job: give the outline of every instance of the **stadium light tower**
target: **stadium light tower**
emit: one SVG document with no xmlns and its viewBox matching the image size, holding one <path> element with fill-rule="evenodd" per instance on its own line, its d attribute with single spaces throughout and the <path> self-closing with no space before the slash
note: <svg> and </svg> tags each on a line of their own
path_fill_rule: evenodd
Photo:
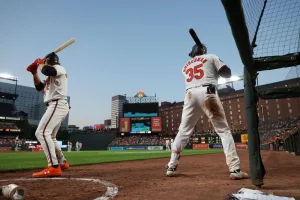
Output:
<svg viewBox="0 0 300 200">
<path fill-rule="evenodd" d="M 7 73 L 0 73 L 0 79 L 3 79 L 13 81 L 16 83 L 15 86 L 15 96 L 16 94 L 17 87 L 18 77 L 13 76 Z"/>
<path fill-rule="evenodd" d="M 239 81 L 244 80 L 243 75 L 240 76 L 232 76 L 229 78 L 224 78 L 220 77 L 218 80 L 218 86 L 223 84 L 230 83 L 231 83 L 233 89 L 233 82 L 235 82 Z"/>
</svg>

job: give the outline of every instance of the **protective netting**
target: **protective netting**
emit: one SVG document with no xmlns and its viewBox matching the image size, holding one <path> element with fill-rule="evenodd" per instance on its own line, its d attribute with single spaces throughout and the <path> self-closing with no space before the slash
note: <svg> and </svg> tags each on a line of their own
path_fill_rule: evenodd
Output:
<svg viewBox="0 0 300 200">
<path fill-rule="evenodd" d="M 300 66 L 294 66 L 296 67 L 291 67 L 291 68 L 286 77 L 285 80 L 293 79 L 298 78 L 300 77 Z"/>
<path fill-rule="evenodd" d="M 254 49 L 254 58 L 260 57 L 271 56 L 278 56 L 298 52 L 299 41 L 300 33 L 300 0 L 243 0 L 242 2 L 250 39 L 251 44 L 256 34 L 256 40 L 255 44 L 257 45 Z M 260 22 L 260 17 L 264 7 L 264 11 Z M 264 6 L 265 2 L 266 4 L 265 9 Z"/>
</svg>

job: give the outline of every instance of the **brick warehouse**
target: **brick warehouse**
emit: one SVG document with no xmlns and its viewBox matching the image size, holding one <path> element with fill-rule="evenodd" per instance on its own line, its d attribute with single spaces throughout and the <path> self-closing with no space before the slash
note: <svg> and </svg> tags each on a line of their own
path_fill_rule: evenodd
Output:
<svg viewBox="0 0 300 200">
<path fill-rule="evenodd" d="M 218 93 L 224 108 L 228 123 L 233 132 L 239 132 L 247 128 L 245 109 L 244 94 L 244 90 L 235 90 L 229 87 L 222 89 L 218 90 Z M 300 115 L 300 98 L 289 98 L 285 99 L 278 99 L 266 100 L 260 99 L 258 107 L 258 114 L 260 121 L 271 122 L 282 120 L 287 118 L 291 116 L 296 116 Z M 183 101 L 181 102 L 176 102 L 172 103 L 168 102 L 162 102 L 160 108 L 160 115 L 162 118 L 163 124 L 163 128 L 164 132 L 171 133 L 177 133 L 180 124 L 183 105 Z M 287 87 L 300 86 L 300 78 L 292 79 L 274 83 L 264 85 L 257 87 L 258 91 L 263 90 L 269 88 L 278 88 Z M 208 119 L 202 111 L 201 116 L 198 122 L 195 127 L 195 133 L 201 133 L 214 132 L 212 125 Z"/>
</svg>

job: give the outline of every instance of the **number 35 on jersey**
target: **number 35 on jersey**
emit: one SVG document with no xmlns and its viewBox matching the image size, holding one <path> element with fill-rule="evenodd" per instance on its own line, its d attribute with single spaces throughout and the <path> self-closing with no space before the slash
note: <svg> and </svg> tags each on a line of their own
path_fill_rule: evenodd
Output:
<svg viewBox="0 0 300 200">
<path fill-rule="evenodd" d="M 204 76 L 204 72 L 203 69 L 200 69 L 204 66 L 203 65 L 207 60 L 203 58 L 195 58 L 195 59 L 188 62 L 184 67 L 183 72 L 188 76 L 184 76 L 186 77 L 186 82 L 190 82 L 194 79 L 200 79 Z"/>
</svg>

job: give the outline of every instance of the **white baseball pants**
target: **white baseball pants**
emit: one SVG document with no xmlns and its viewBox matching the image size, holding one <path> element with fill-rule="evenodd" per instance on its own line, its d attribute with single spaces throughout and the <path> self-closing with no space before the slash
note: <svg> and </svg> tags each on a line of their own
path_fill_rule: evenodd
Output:
<svg viewBox="0 0 300 200">
<path fill-rule="evenodd" d="M 224 110 L 220 100 L 217 94 L 207 94 L 207 87 L 199 87 L 195 88 L 192 88 L 187 91 L 185 97 L 181 123 L 179 129 L 179 131 L 176 137 L 172 146 L 172 150 L 170 162 L 168 164 L 169 167 L 175 167 L 179 162 L 179 158 L 181 153 L 188 143 L 191 136 L 194 130 L 196 124 L 200 117 L 201 110 L 204 112 L 211 122 L 216 132 L 220 137 L 222 142 L 224 153 L 225 153 L 226 161 L 230 171 L 236 170 L 240 168 L 240 160 L 237 154 L 234 141 L 229 127 L 226 118 Z"/>
<path fill-rule="evenodd" d="M 49 103 L 48 107 L 41 120 L 35 134 L 38 140 L 41 144 L 48 161 L 48 166 L 63 164 L 63 163 L 65 159 L 60 146 L 56 139 L 56 136 L 59 129 L 62 121 L 64 120 L 67 115 L 69 111 L 69 105 L 67 101 L 65 100 L 57 100 L 59 101 L 54 101 Z"/>
</svg>

